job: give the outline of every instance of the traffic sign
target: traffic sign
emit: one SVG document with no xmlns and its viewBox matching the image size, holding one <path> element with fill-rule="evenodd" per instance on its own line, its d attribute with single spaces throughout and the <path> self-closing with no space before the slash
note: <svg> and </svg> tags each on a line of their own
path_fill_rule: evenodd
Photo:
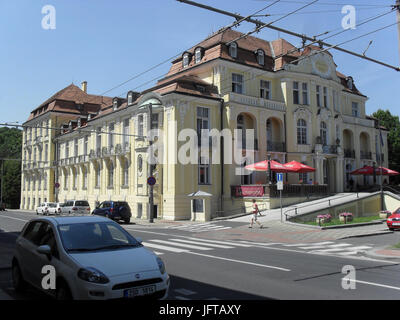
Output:
<svg viewBox="0 0 400 320">
<path fill-rule="evenodd" d="M 283 182 L 283 173 L 277 173 L 277 181 L 279 182 Z"/>
<path fill-rule="evenodd" d="M 148 177 L 147 181 L 148 185 L 152 186 L 155 185 L 156 181 L 155 177 L 153 176 L 149 176 L 151 177 Z"/>
<path fill-rule="evenodd" d="M 277 184 L 277 190 L 283 190 L 283 181 L 278 181 Z"/>
</svg>

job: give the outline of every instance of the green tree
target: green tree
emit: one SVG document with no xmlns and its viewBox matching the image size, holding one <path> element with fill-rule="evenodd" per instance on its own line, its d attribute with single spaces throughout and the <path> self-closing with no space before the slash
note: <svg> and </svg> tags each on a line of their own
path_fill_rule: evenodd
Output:
<svg viewBox="0 0 400 320">
<path fill-rule="evenodd" d="M 389 110 L 384 110 L 380 109 L 374 113 L 373 112 L 373 116 L 379 120 L 380 125 L 385 127 L 388 131 L 389 130 L 387 139 L 388 141 L 388 158 L 389 168 L 400 172 L 400 121 L 398 116 L 392 115 Z M 397 176 L 391 179 L 392 182 L 396 181 L 396 183 L 399 183 L 399 176 Z"/>
<path fill-rule="evenodd" d="M 3 201 L 8 208 L 19 208 L 20 203 L 21 181 L 21 159 L 22 137 L 22 131 L 18 129 L 2 127 L 0 130 L 0 158 L 5 159 L 18 159 L 16 160 L 6 160 L 0 161 L 3 166 L 2 170 L 0 173 L 0 179 L 2 187 L 2 191 Z"/>
</svg>

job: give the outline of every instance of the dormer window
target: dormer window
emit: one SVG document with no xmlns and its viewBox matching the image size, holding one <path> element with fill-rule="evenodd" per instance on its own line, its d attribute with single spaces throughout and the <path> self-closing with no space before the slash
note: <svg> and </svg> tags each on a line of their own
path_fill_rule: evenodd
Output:
<svg viewBox="0 0 400 320">
<path fill-rule="evenodd" d="M 117 110 L 118 106 L 118 99 L 116 98 L 114 98 L 113 103 L 113 110 Z"/>
<path fill-rule="evenodd" d="M 185 53 L 183 56 L 183 68 L 184 68 L 188 67 L 190 60 L 190 55 L 189 53 Z"/>
<path fill-rule="evenodd" d="M 201 62 L 202 57 L 203 53 L 202 55 L 203 51 L 202 48 L 196 48 L 195 53 L 195 62 L 196 64 Z"/>
<path fill-rule="evenodd" d="M 229 46 L 229 55 L 234 58 L 237 58 L 237 44 L 236 42 L 232 42 Z"/>
<path fill-rule="evenodd" d="M 348 77 L 347 80 L 347 85 L 350 90 L 353 90 L 353 79 L 352 77 Z"/>
<path fill-rule="evenodd" d="M 128 105 L 131 105 L 133 102 L 133 93 L 131 92 L 129 92 L 127 97 L 127 101 Z"/>
<path fill-rule="evenodd" d="M 259 65 L 264 65 L 264 51 L 260 49 L 259 48 L 256 52 L 257 57 L 257 61 Z"/>
</svg>

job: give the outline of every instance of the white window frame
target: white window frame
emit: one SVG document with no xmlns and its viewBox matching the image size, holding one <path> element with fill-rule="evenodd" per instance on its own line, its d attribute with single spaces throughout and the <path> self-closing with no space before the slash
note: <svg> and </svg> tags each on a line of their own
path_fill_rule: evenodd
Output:
<svg viewBox="0 0 400 320">
<path fill-rule="evenodd" d="M 201 185 L 209 185 L 211 184 L 210 179 L 210 169 L 211 171 L 210 163 L 202 163 L 206 161 L 202 161 L 202 157 L 200 157 L 198 167 L 198 184 Z M 201 181 L 201 170 L 205 170 L 204 177 L 204 181 Z"/>
<path fill-rule="evenodd" d="M 201 48 L 197 48 L 195 51 L 195 62 L 196 64 L 201 62 L 202 56 L 202 50 Z"/>
<path fill-rule="evenodd" d="M 264 66 L 265 64 L 265 60 L 264 56 L 265 58 L 264 51 L 260 49 L 258 50 L 257 51 L 257 60 L 258 64 Z"/>
<path fill-rule="evenodd" d="M 300 93 L 299 82 L 297 81 L 293 81 L 293 104 L 300 104 Z"/>
<path fill-rule="evenodd" d="M 309 105 L 308 92 L 308 83 L 304 82 L 301 83 L 302 99 L 303 105 Z"/>
<path fill-rule="evenodd" d="M 265 80 L 260 80 L 260 97 L 264 99 L 270 100 L 271 98 L 271 81 Z"/>
<path fill-rule="evenodd" d="M 352 105 L 352 116 L 355 117 L 359 117 L 360 115 L 359 107 L 359 103 L 358 102 L 354 102 L 353 100 Z"/>
<path fill-rule="evenodd" d="M 321 107 L 322 106 L 321 101 L 321 87 L 320 85 L 316 85 L 316 97 L 317 107 Z"/>
<path fill-rule="evenodd" d="M 244 94 L 244 86 L 243 75 L 235 73 L 232 73 L 232 92 L 240 94 Z"/>
<path fill-rule="evenodd" d="M 305 119 L 298 119 L 296 124 L 297 134 L 297 144 L 300 145 L 307 145 L 308 140 L 307 135 L 308 131 L 307 122 Z M 303 124 L 299 125 L 300 120 L 301 121 L 304 122 L 304 126 Z"/>
<path fill-rule="evenodd" d="M 229 46 L 229 55 L 234 58 L 237 58 L 237 49 L 238 47 L 236 42 L 232 42 Z"/>
<path fill-rule="evenodd" d="M 183 56 L 182 63 L 183 68 L 185 68 L 189 66 L 190 61 L 190 57 L 189 53 L 185 53 Z"/>
</svg>

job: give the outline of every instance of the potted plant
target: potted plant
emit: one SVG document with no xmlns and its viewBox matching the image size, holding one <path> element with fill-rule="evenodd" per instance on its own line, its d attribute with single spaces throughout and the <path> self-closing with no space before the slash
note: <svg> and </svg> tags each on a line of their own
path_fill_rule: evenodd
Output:
<svg viewBox="0 0 400 320">
<path fill-rule="evenodd" d="M 353 214 L 349 212 L 342 212 L 344 213 L 340 213 L 339 216 L 340 221 L 346 223 L 353 220 Z"/>
<path fill-rule="evenodd" d="M 381 219 L 387 219 L 389 215 L 390 216 L 391 215 L 391 211 L 387 210 L 383 210 L 379 212 L 379 215 Z"/>
<path fill-rule="evenodd" d="M 316 222 L 320 225 L 325 223 L 329 223 L 331 221 L 332 217 L 330 214 L 327 214 L 323 215 L 318 215 L 316 219 Z"/>
</svg>

